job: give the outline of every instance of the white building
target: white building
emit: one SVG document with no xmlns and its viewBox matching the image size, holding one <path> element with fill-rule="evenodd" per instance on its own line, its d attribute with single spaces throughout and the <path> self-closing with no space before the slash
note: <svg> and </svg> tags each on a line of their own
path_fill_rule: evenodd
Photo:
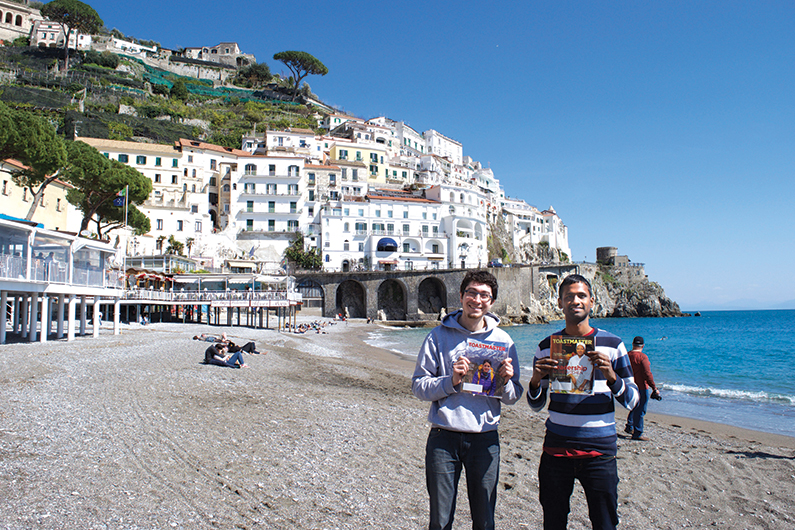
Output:
<svg viewBox="0 0 795 530">
<path fill-rule="evenodd" d="M 439 202 L 411 192 L 381 189 L 371 189 L 365 198 L 343 201 L 328 201 L 321 210 L 322 248 L 323 269 L 330 271 L 373 270 L 429 270 L 446 268 L 448 261 L 447 253 L 448 239 L 441 229 L 441 214 Z"/>
<path fill-rule="evenodd" d="M 430 129 L 423 134 L 425 142 L 427 153 L 448 158 L 453 164 L 462 165 L 463 161 L 463 148 L 461 143 L 449 138 L 434 130 Z"/>
<path fill-rule="evenodd" d="M 33 25 L 35 20 L 41 20 L 40 10 L 21 3 L 4 0 L 0 0 L 0 40 L 10 43 L 17 38 L 22 37 L 30 37 L 33 46 L 34 36 L 32 32 Z"/>
<path fill-rule="evenodd" d="M 427 198 L 440 202 L 442 227 L 443 232 L 448 235 L 448 246 L 449 264 L 450 268 L 472 268 L 484 266 L 488 260 L 487 240 L 488 228 L 486 209 L 487 196 L 473 186 L 466 187 L 441 184 L 424 190 Z"/>
<path fill-rule="evenodd" d="M 209 211 L 207 183 L 204 173 L 190 156 L 186 155 L 179 146 L 140 143 L 81 137 L 77 140 L 91 145 L 107 157 L 131 166 L 149 178 L 153 185 L 152 195 L 137 208 L 150 219 L 151 229 L 146 235 L 133 237 L 128 243 L 128 255 L 145 255 L 161 254 L 167 249 L 169 236 L 184 244 L 190 239 L 198 242 L 213 229 Z"/>
</svg>

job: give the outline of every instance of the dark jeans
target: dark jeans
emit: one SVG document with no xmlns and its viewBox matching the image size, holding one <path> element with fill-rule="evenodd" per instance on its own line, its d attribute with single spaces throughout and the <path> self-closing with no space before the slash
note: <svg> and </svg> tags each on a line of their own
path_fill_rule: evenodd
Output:
<svg viewBox="0 0 795 530">
<path fill-rule="evenodd" d="M 644 417 L 646 413 L 651 389 L 644 390 L 639 391 L 639 401 L 636 407 L 629 412 L 627 419 L 627 425 L 633 432 L 633 438 L 641 437 L 644 429 Z"/>
<path fill-rule="evenodd" d="M 247 353 L 251 353 L 256 351 L 256 346 L 254 342 L 247 342 L 244 346 L 240 347 L 236 345 L 231 345 L 228 350 L 232 353 L 242 351 Z"/>
<path fill-rule="evenodd" d="M 499 437 L 497 430 L 483 433 L 464 433 L 431 428 L 426 447 L 426 480 L 430 501 L 430 517 L 429 530 L 448 530 L 452 527 L 455 510 L 457 488 L 463 466 L 466 471 L 467 488 L 472 521 L 472 528 L 476 530 L 494 530 L 494 516 L 496 501 L 500 454 Z"/>
<path fill-rule="evenodd" d="M 615 529 L 618 523 L 617 506 L 617 489 L 618 481 L 616 461 L 615 457 L 571 458 L 552 456 L 543 452 L 539 468 L 539 497 L 544 513 L 544 530 L 565 530 L 570 509 L 570 497 L 572 493 L 575 478 L 579 480 L 585 492 L 593 530 L 602 530 Z"/>
</svg>

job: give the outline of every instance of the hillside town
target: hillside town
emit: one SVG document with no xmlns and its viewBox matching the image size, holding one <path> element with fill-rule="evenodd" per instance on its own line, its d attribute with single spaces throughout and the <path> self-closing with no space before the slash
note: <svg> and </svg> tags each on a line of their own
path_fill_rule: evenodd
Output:
<svg viewBox="0 0 795 530">
<path fill-rule="evenodd" d="M 290 128 L 260 132 L 255 129 L 241 138 L 237 149 L 185 138 L 169 145 L 85 137 L 77 127 L 74 139 L 94 147 L 107 158 L 127 164 L 152 180 L 152 195 L 137 207 L 150 219 L 151 231 L 138 235 L 132 228 L 119 227 L 105 234 L 127 265 L 148 268 L 147 263 L 164 273 L 200 271 L 262 273 L 285 270 L 290 266 L 284 255 L 290 246 L 302 241 L 304 251 L 318 256 L 322 271 L 427 270 L 480 267 L 569 260 L 568 229 L 552 206 L 544 210 L 508 195 L 493 171 L 466 154 L 463 144 L 435 129 L 417 130 L 405 122 L 384 116 L 364 119 L 335 111 L 317 102 L 317 129 Z M 85 35 L 75 32 L 68 36 L 69 46 L 76 50 L 101 50 L 134 57 L 154 66 L 174 65 L 163 59 L 177 53 L 193 64 L 218 63 L 219 82 L 241 65 L 257 61 L 253 55 L 243 53 L 235 42 L 171 51 L 109 36 Z M 62 46 L 68 34 L 61 25 L 44 19 L 29 5 L 0 0 L 0 39 L 28 36 L 32 47 Z M 79 233 L 82 214 L 65 199 L 71 184 L 55 179 L 47 189 L 32 220 L 54 230 Z M 0 207 L 5 215 L 24 219 L 34 198 L 11 178 L 20 168 L 15 160 L 5 160 L 0 168 L 3 184 Z"/>
</svg>

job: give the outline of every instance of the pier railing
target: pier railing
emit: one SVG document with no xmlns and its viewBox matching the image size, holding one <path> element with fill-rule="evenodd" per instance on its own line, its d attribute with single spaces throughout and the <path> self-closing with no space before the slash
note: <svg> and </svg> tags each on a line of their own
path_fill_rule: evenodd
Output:
<svg viewBox="0 0 795 530">
<path fill-rule="evenodd" d="M 176 292 L 139 289 L 125 291 L 125 300 L 132 300 L 172 302 L 181 303 L 192 302 L 204 304 L 210 304 L 214 302 L 227 301 L 233 302 L 238 301 L 242 302 L 247 301 L 277 301 L 300 302 L 302 298 L 300 293 L 283 290 L 271 291 L 211 291 L 207 290 L 201 291 L 182 291 Z"/>
</svg>

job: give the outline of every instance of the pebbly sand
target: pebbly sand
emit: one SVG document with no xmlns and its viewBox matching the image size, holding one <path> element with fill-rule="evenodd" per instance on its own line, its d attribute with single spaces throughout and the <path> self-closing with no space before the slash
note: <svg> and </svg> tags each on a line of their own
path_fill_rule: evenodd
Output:
<svg viewBox="0 0 795 530">
<path fill-rule="evenodd" d="M 363 344 L 369 326 L 360 321 L 330 325 L 327 334 L 290 335 L 273 331 L 177 324 L 134 325 L 115 337 L 107 330 L 97 339 L 0 346 L 0 377 L 4 404 L 0 426 L 0 529 L 168 529 L 235 528 L 298 529 L 425 528 L 428 521 L 423 461 L 428 403 L 419 402 L 409 391 L 413 362 Z M 795 439 L 678 418 L 649 415 L 648 443 L 619 439 L 619 512 L 624 529 L 795 529 Z M 502 460 L 496 527 L 503 529 L 541 528 L 541 511 L 537 498 L 537 471 L 546 414 L 533 414 L 524 400 L 504 410 L 501 428 Z M 194 334 L 225 331 L 237 342 L 254 339 L 267 355 L 246 357 L 251 368 L 238 370 L 200 364 L 206 344 L 190 340 Z M 590 528 L 584 497 L 577 484 L 573 497 L 569 529 Z M 463 478 L 454 529 L 471 528 Z"/>
</svg>

